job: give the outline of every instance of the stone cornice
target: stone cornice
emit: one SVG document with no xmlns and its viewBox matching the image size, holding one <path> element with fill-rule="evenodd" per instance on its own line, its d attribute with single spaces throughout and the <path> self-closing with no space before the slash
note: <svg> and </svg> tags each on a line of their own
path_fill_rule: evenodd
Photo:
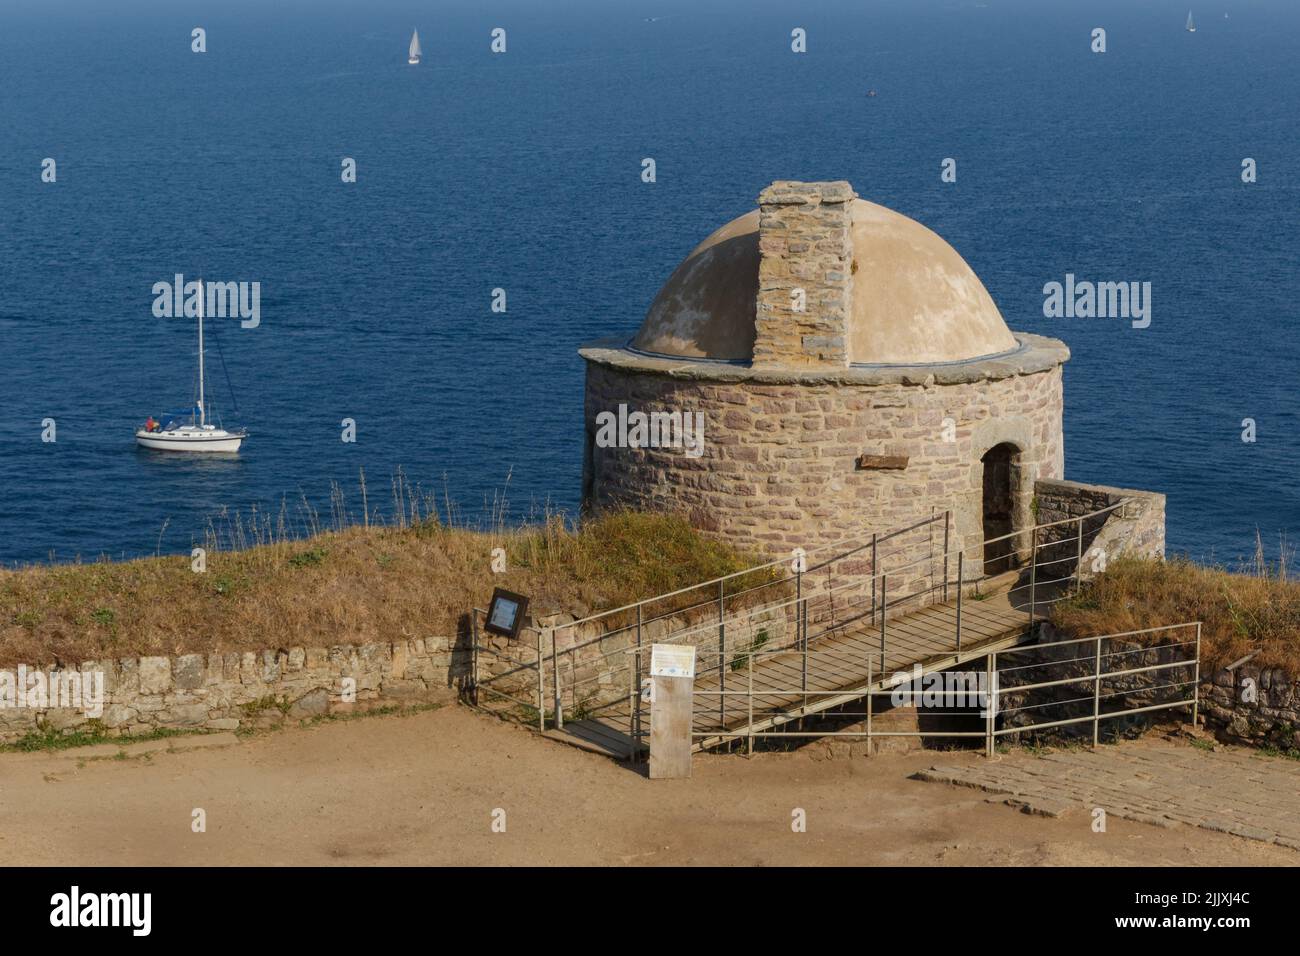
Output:
<svg viewBox="0 0 1300 956">
<path fill-rule="evenodd" d="M 681 358 L 643 353 L 628 348 L 625 339 L 606 338 L 588 343 L 579 349 L 580 356 L 589 363 L 633 373 L 707 382 L 749 382 L 774 385 L 835 384 L 852 385 L 951 385 L 1003 379 L 1048 371 L 1063 364 L 1071 356 L 1068 347 L 1060 340 L 1022 332 L 1015 332 L 1019 348 L 1009 353 L 955 363 L 911 366 L 850 366 L 846 368 L 754 368 L 746 364 Z"/>
</svg>

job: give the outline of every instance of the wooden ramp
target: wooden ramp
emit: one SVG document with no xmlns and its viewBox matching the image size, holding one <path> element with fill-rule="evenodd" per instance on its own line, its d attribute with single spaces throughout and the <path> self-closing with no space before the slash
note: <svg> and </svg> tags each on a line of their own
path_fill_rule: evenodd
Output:
<svg viewBox="0 0 1300 956">
<path fill-rule="evenodd" d="M 956 600 L 926 606 L 887 620 L 882 674 L 879 622 L 867 616 L 832 629 L 810 641 L 805 674 L 805 654 L 798 650 L 756 656 L 753 665 L 752 729 L 750 717 L 750 667 L 731 664 L 722 673 L 703 655 L 697 664 L 694 715 L 697 751 L 712 748 L 750 729 L 757 732 L 836 708 L 900 682 L 895 675 L 919 670 L 923 674 L 945 669 L 1024 642 L 1030 635 L 1031 616 L 1027 608 L 1017 607 L 1005 592 L 978 599 L 967 596 L 961 603 L 961 649 L 956 647 L 958 609 Z M 645 746 L 645 738 L 633 731 L 639 716 L 626 699 L 547 732 L 546 736 L 617 758 L 627 758 Z M 648 705 L 641 704 L 637 730 L 649 730 Z"/>
</svg>

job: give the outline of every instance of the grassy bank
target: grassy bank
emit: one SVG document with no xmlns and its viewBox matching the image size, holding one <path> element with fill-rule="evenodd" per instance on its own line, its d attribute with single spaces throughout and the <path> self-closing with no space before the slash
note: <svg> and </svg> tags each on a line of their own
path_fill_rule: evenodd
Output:
<svg viewBox="0 0 1300 956">
<path fill-rule="evenodd" d="M 1179 559 L 1160 561 L 1125 558 L 1113 562 L 1104 573 L 1085 585 L 1079 595 L 1055 605 L 1054 622 L 1070 636 L 1081 637 L 1134 630 L 1186 621 L 1202 620 L 1202 668 L 1217 669 L 1256 651 L 1251 663 L 1265 667 L 1282 667 L 1294 675 L 1300 674 L 1300 583 L 1287 580 L 1284 570 L 1258 565 L 1252 573 L 1233 573 Z"/>
<path fill-rule="evenodd" d="M 577 611 L 612 607 L 749 567 L 758 562 L 725 546 L 702 539 L 681 517 L 629 514 L 606 515 L 575 530 L 556 517 L 534 528 L 485 532 L 450 528 L 430 519 L 407 527 L 350 527 L 297 541 L 281 541 L 239 550 L 209 552 L 206 573 L 194 573 L 188 556 L 36 567 L 0 572 L 0 667 L 125 657 L 378 641 L 455 634 L 462 615 L 473 605 L 483 606 L 496 585 L 531 596 L 534 608 Z M 506 549 L 507 571 L 491 573 L 492 550 Z"/>
</svg>

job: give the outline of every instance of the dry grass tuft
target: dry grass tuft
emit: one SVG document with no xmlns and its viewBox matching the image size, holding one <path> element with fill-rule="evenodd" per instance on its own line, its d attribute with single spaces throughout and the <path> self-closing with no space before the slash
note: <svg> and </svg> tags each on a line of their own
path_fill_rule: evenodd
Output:
<svg viewBox="0 0 1300 956">
<path fill-rule="evenodd" d="M 417 518 L 397 524 L 344 527 L 295 541 L 284 537 L 243 550 L 210 550 L 205 573 L 193 573 L 188 557 L 159 557 L 116 563 L 106 561 L 0 571 L 0 666 L 62 664 L 107 658 L 354 643 L 456 635 L 470 606 L 483 606 L 497 585 L 531 596 L 535 610 L 583 610 L 616 606 L 752 566 L 757 563 L 720 544 L 703 539 L 680 517 L 623 513 L 594 519 L 575 529 L 555 514 L 536 526 L 485 532 L 451 528 L 433 518 Z M 507 549 L 507 572 L 490 573 L 491 552 L 496 546 Z"/>
<path fill-rule="evenodd" d="M 1054 610 L 1054 622 L 1071 636 L 1080 637 L 1127 631 L 1187 621 L 1202 620 L 1202 669 L 1218 669 L 1258 650 L 1251 664 L 1267 667 L 1279 667 L 1300 675 L 1300 583 L 1287 580 L 1285 563 L 1271 569 L 1259 558 L 1247 573 L 1234 573 L 1180 559 L 1164 561 L 1124 558 L 1111 563 L 1106 572 L 1085 585 L 1079 596 L 1060 602 Z"/>
</svg>

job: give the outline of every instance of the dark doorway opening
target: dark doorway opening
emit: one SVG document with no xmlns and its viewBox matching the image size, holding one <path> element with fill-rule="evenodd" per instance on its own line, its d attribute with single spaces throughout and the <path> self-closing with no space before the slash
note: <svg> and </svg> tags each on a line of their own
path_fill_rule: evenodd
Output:
<svg viewBox="0 0 1300 956">
<path fill-rule="evenodd" d="M 1015 531 L 1014 522 L 1016 478 L 1019 464 L 1019 450 L 1009 442 L 992 447 L 983 457 L 983 519 L 985 574 L 991 576 L 1011 570 L 1015 567 L 1015 538 L 1006 536 Z"/>
</svg>

